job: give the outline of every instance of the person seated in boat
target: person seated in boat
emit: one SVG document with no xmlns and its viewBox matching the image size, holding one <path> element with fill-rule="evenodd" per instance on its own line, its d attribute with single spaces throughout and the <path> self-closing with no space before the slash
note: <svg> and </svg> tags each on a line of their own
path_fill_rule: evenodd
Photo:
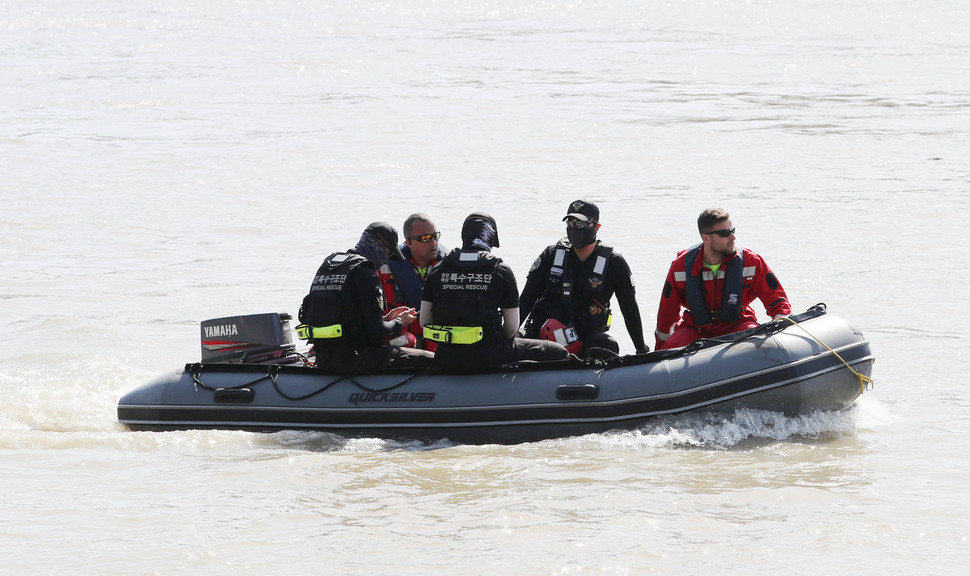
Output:
<svg viewBox="0 0 970 576">
<path fill-rule="evenodd" d="M 439 244 L 440 233 L 431 218 L 426 213 L 414 213 L 407 217 L 403 225 L 404 242 L 398 246 L 404 257 L 404 261 L 389 260 L 378 272 L 386 301 L 385 313 L 402 306 L 415 309 L 420 309 L 424 281 L 433 266 L 443 260 L 447 250 Z M 434 351 L 437 344 L 433 340 L 424 340 L 420 322 L 412 322 L 405 333 L 395 341 L 405 339 L 406 345 Z"/>
<path fill-rule="evenodd" d="M 305 336 L 313 346 L 317 365 L 322 369 L 348 375 L 372 371 L 389 366 L 430 366 L 433 355 L 430 351 L 389 345 L 387 339 L 399 337 L 407 326 L 417 318 L 417 311 L 404 305 L 384 313 L 384 298 L 377 270 L 389 260 L 403 260 L 404 256 L 398 248 L 398 233 L 386 222 L 375 222 L 367 226 L 355 248 L 329 255 L 319 267 L 300 308 L 298 333 Z"/>
<path fill-rule="evenodd" d="M 584 356 L 597 349 L 605 349 L 615 354 L 619 354 L 619 343 L 608 333 L 612 319 L 610 305 L 612 297 L 616 295 L 624 321 L 637 353 L 650 352 L 643 335 L 643 327 L 630 268 L 626 260 L 611 247 L 597 239 L 600 212 L 595 204 L 581 199 L 570 203 L 563 220 L 566 224 L 566 237 L 544 249 L 532 265 L 520 298 L 521 316 L 527 319 L 521 331 L 526 337 L 552 339 L 564 344 L 569 351 Z"/>
<path fill-rule="evenodd" d="M 684 346 L 699 339 L 715 337 L 741 331 L 758 326 L 757 317 L 750 305 L 755 298 L 760 299 L 771 319 L 791 315 L 791 307 L 785 291 L 778 279 L 761 256 L 746 248 L 738 250 L 735 245 L 735 228 L 728 212 L 719 208 L 703 210 L 696 221 L 702 242 L 679 253 L 670 266 L 663 289 L 657 317 L 656 349 L 666 349 Z"/>
<path fill-rule="evenodd" d="M 500 245 L 496 221 L 488 214 L 478 212 L 470 215 L 464 221 L 461 234 L 462 247 L 453 249 L 440 264 L 434 267 L 425 283 L 419 318 L 426 338 L 436 341 L 435 363 L 448 371 L 473 372 L 498 367 L 521 360 L 562 360 L 568 358 L 568 351 L 556 342 L 515 337 L 519 322 L 519 304 L 516 280 L 510 267 L 490 251 Z"/>
</svg>

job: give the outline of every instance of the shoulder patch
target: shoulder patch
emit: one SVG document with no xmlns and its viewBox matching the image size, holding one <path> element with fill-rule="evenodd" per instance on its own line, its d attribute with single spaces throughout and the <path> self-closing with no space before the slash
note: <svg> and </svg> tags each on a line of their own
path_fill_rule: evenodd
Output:
<svg viewBox="0 0 970 576">
<path fill-rule="evenodd" d="M 766 275 L 766 281 L 769 287 L 773 290 L 777 289 L 781 285 L 776 277 L 773 272 Z"/>
<path fill-rule="evenodd" d="M 540 256 L 536 258 L 536 259 L 533 263 L 529 271 L 530 273 L 538 269 L 540 265 L 542 260 L 541 256 Z"/>
</svg>

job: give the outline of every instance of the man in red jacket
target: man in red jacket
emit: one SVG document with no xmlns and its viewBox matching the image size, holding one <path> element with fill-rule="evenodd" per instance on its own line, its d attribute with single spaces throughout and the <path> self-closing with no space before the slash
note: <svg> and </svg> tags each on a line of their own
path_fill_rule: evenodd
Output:
<svg viewBox="0 0 970 576">
<path fill-rule="evenodd" d="M 697 221 L 702 243 L 679 253 L 670 266 L 664 287 L 657 318 L 656 349 L 666 349 L 684 346 L 699 339 L 721 336 L 758 326 L 757 317 L 750 304 L 755 298 L 760 299 L 771 319 L 790 315 L 791 307 L 783 287 L 762 257 L 748 249 L 735 250 L 735 229 L 727 212 L 719 208 L 703 210 Z"/>
</svg>

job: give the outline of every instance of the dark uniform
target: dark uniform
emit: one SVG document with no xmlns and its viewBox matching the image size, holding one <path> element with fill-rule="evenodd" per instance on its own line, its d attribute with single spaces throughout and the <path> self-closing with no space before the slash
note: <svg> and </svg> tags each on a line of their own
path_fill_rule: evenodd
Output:
<svg viewBox="0 0 970 576">
<path fill-rule="evenodd" d="M 423 363 L 408 350 L 386 344 L 387 339 L 399 336 L 403 328 L 401 320 L 383 321 L 384 298 L 374 263 L 352 251 L 333 253 L 320 265 L 301 307 L 299 318 L 301 323 L 315 328 L 310 341 L 314 347 L 318 368 L 343 374 L 357 374 L 388 366 L 392 359 L 401 359 L 401 365 L 412 359 L 414 365 L 431 363 L 425 354 Z"/>
<path fill-rule="evenodd" d="M 511 269 L 490 251 L 473 247 L 467 240 L 464 248 L 452 250 L 441 263 L 433 269 L 425 283 L 422 300 L 433 303 L 430 312 L 433 321 L 425 327 L 425 337 L 429 331 L 447 335 L 442 339 L 435 338 L 438 344 L 435 354 L 435 363 L 446 370 L 468 372 L 479 371 L 522 360 L 555 360 L 568 358 L 566 349 L 554 342 L 508 337 L 503 326 L 502 309 L 517 309 L 519 304 L 516 280 Z M 486 215 L 474 214 L 466 220 L 463 238 L 472 236 L 476 226 L 485 226 L 490 235 L 495 221 Z M 492 245 L 498 245 L 496 231 Z"/>
<path fill-rule="evenodd" d="M 532 265 L 520 298 L 521 314 L 529 316 L 525 329 L 525 336 L 538 338 L 540 329 L 549 318 L 554 318 L 566 326 L 574 328 L 585 349 L 599 347 L 618 352 L 619 347 L 615 340 L 605 333 L 609 328 L 611 317 L 610 301 L 615 293 L 627 328 L 637 352 L 646 351 L 640 314 L 636 301 L 632 273 L 626 260 L 611 248 L 597 240 L 594 252 L 584 261 L 580 261 L 568 240 L 562 239 L 555 245 L 547 247 Z"/>
</svg>

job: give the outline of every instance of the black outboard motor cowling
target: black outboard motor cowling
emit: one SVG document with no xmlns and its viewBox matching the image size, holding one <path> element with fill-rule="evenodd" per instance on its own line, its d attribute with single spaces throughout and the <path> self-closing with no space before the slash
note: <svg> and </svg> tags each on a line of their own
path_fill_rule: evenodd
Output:
<svg viewBox="0 0 970 576">
<path fill-rule="evenodd" d="M 277 360 L 285 357 L 295 350 L 289 323 L 291 316 L 285 313 L 268 313 L 261 314 L 226 317 L 201 321 L 201 350 L 203 363 L 258 363 Z"/>
</svg>

